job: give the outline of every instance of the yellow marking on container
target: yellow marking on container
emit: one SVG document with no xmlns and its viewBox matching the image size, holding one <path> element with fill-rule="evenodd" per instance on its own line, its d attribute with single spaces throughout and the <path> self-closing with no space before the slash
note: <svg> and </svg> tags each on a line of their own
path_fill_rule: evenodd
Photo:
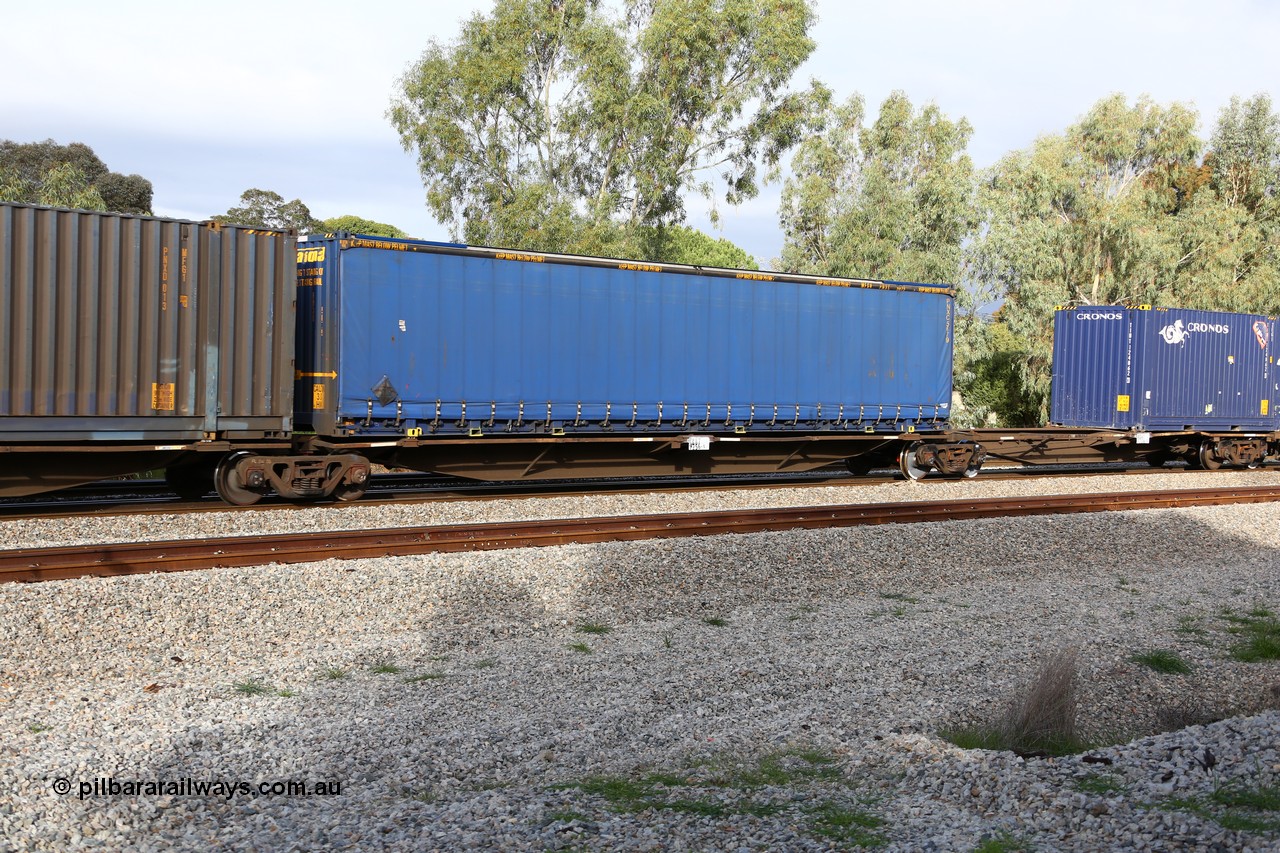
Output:
<svg viewBox="0 0 1280 853">
<path fill-rule="evenodd" d="M 1117 400 L 1116 404 L 1118 412 L 1130 412 L 1130 395 L 1117 395 Z"/>
<path fill-rule="evenodd" d="M 151 409 L 159 411 L 171 411 L 175 409 L 175 383 L 152 383 L 152 394 Z"/>
<path fill-rule="evenodd" d="M 509 252 L 500 252 L 495 254 L 495 258 L 499 260 L 507 260 L 538 263 L 542 263 L 546 261 L 546 257 L 543 255 Z"/>
<path fill-rule="evenodd" d="M 618 263 L 617 269 L 627 271 L 652 272 L 662 272 L 663 268 L 658 265 L 639 263 Z"/>
<path fill-rule="evenodd" d="M 313 385 L 312 393 L 313 403 L 313 410 L 323 410 L 325 406 L 325 388 L 323 384 L 317 383 Z"/>
<path fill-rule="evenodd" d="M 756 273 L 738 272 L 735 277 L 738 279 L 758 281 L 774 281 L 776 277 L 760 273 Z"/>
<path fill-rule="evenodd" d="M 1260 414 L 1263 416 L 1267 416 L 1269 413 L 1269 400 L 1263 399 L 1260 406 Z"/>
<path fill-rule="evenodd" d="M 298 380 L 305 378 L 321 378 L 336 379 L 337 374 L 336 371 L 324 372 L 309 372 L 295 371 L 295 379 Z"/>
<path fill-rule="evenodd" d="M 297 251 L 297 263 L 316 263 L 325 261 L 326 257 L 326 247 L 315 247 L 299 248 Z"/>
</svg>

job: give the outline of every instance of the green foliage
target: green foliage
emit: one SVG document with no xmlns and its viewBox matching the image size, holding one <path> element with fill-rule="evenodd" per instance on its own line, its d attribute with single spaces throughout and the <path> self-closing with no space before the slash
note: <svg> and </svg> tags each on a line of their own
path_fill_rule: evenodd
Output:
<svg viewBox="0 0 1280 853">
<path fill-rule="evenodd" d="M 468 243 L 627 257 L 612 247 L 634 240 L 636 228 L 678 223 L 684 216 L 684 194 L 691 190 L 713 195 L 708 174 L 719 173 L 727 202 L 736 203 L 757 194 L 760 165 L 773 169 L 806 130 L 808 94 L 787 93 L 786 83 L 815 47 L 807 32 L 816 18 L 807 0 L 627 0 L 620 16 L 595 0 L 497 0 L 492 14 L 472 16 L 451 45 L 432 41 L 402 79 L 388 115 L 406 149 L 416 152 L 431 212 Z"/>
<path fill-rule="evenodd" d="M 1231 649 L 1231 656 L 1238 661 L 1252 663 L 1270 660 L 1280 660 L 1280 622 L 1265 609 L 1259 608 L 1247 616 L 1226 615 L 1222 617 L 1233 623 L 1227 630 L 1241 639 Z"/>
<path fill-rule="evenodd" d="M 669 225 L 638 229 L 639 249 L 634 258 L 669 263 L 735 269 L 757 270 L 758 266 L 754 258 L 744 250 L 725 238 L 714 238 L 698 230 L 682 225 Z"/>
<path fill-rule="evenodd" d="M 1002 830 L 993 837 L 984 838 L 974 849 L 973 853 L 1028 853 L 1034 849 L 1029 842 L 1011 835 L 1007 832 Z"/>
<path fill-rule="evenodd" d="M 1038 422 L 1038 407 L 1024 390 L 1021 379 L 1021 368 L 1027 357 L 1026 348 L 999 317 L 986 321 L 973 314 L 957 318 L 954 382 L 963 404 L 954 410 L 952 421 L 956 426 L 964 428 L 997 426 L 1014 427 L 1032 426 Z"/>
<path fill-rule="evenodd" d="M 1159 673 L 1166 674 L 1186 674 L 1191 672 L 1191 666 L 1176 653 L 1161 649 L 1157 649 L 1133 655 L 1131 659 Z"/>
<path fill-rule="evenodd" d="M 239 207 L 232 207 L 224 214 L 211 217 L 215 222 L 252 228 L 285 230 L 294 229 L 301 233 L 318 230 L 319 223 L 311 216 L 309 208 L 299 199 L 286 202 L 281 195 L 273 191 L 251 188 L 242 193 Z"/>
<path fill-rule="evenodd" d="M 408 234 L 395 226 L 366 219 L 351 214 L 326 219 L 315 223 L 316 229 L 327 233 L 346 232 L 357 234 L 394 238 L 407 238 Z"/>
<path fill-rule="evenodd" d="M 881 106 L 879 117 L 870 128 L 864 124 L 862 98 L 855 95 L 839 108 L 822 103 L 814 121 L 825 129 L 801 142 L 793 159 L 794 174 L 785 182 L 780 213 L 785 239 L 781 262 L 783 270 L 823 275 L 947 283 L 960 281 L 961 245 L 977 228 L 972 162 L 965 150 L 973 130 L 966 120 L 950 121 L 933 103 L 916 110 L 903 92 L 894 92 Z"/>
<path fill-rule="evenodd" d="M 1009 154 L 981 178 L 980 201 L 987 228 L 970 255 L 970 273 L 987 301 L 1004 298 L 1000 317 L 1024 350 L 1018 366 L 1021 391 L 1042 421 L 1047 417 L 1053 308 L 1065 304 L 1155 304 L 1194 308 L 1273 313 L 1280 308 L 1280 243 L 1277 219 L 1277 192 L 1280 188 L 1280 119 L 1271 113 L 1271 100 L 1262 95 L 1224 109 L 1207 155 L 1199 157 L 1204 145 L 1195 135 L 1196 112 L 1178 103 L 1164 108 L 1143 97 L 1131 106 L 1120 94 L 1105 98 L 1062 134 L 1042 137 L 1028 150 Z M 988 355 L 978 345 L 973 362 Z"/>
<path fill-rule="evenodd" d="M 152 188 L 150 182 L 138 175 L 127 175 L 111 172 L 89 146 L 76 142 L 63 146 L 48 138 L 44 142 L 20 143 L 9 140 L 0 140 L 0 199 L 33 204 L 146 215 L 151 214 Z"/>
</svg>

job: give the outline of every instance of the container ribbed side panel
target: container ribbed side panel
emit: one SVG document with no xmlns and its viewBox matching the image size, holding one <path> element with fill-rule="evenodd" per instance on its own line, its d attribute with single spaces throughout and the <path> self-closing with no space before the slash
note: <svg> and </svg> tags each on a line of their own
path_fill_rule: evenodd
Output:
<svg viewBox="0 0 1280 853">
<path fill-rule="evenodd" d="M 294 336 L 289 318 L 294 296 L 294 241 L 290 235 L 164 219 L 1 203 L 0 214 L 0 436 L 27 440 L 91 438 L 199 438 L 210 432 L 280 431 L 289 427 L 292 404 L 291 374 Z"/>
</svg>

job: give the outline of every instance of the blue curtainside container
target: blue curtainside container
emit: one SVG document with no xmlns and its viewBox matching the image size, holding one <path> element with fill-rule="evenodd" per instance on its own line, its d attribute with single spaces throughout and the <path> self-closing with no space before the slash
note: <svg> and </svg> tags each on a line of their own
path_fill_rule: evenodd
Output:
<svg viewBox="0 0 1280 853">
<path fill-rule="evenodd" d="M 1276 318 L 1255 315 L 1168 308 L 1093 306 L 1056 311 L 1052 387 L 1051 422 L 1058 425 L 1158 431 L 1250 431 L 1278 429 L 1273 405 L 1278 396 L 1273 347 Z"/>
<path fill-rule="evenodd" d="M 326 436 L 538 433 L 562 434 L 667 430 L 734 431 L 823 429 L 890 432 L 945 424 L 950 405 L 953 291 L 949 287 L 830 279 L 506 251 L 418 241 L 330 235 L 299 244 L 297 421 Z"/>
</svg>

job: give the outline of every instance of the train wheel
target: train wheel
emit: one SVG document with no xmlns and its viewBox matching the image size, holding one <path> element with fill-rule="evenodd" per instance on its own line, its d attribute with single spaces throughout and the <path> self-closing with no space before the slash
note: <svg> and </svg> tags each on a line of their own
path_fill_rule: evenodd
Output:
<svg viewBox="0 0 1280 853">
<path fill-rule="evenodd" d="M 183 465 L 177 465 L 166 468 L 165 473 L 166 485 L 180 497 L 186 500 L 199 500 L 214 490 L 214 476 L 216 463 L 206 462 L 196 462 Z"/>
<path fill-rule="evenodd" d="M 332 497 L 339 501 L 348 502 L 359 500 L 366 493 L 368 484 L 367 483 L 355 484 L 349 483 L 338 486 L 332 494 Z"/>
<path fill-rule="evenodd" d="M 236 470 L 236 466 L 239 461 L 251 455 L 245 451 L 228 455 L 218 465 L 213 478 L 215 488 L 219 496 L 228 503 L 237 506 L 249 506 L 255 504 L 264 497 L 264 492 L 250 488 L 244 484 Z"/>
<path fill-rule="evenodd" d="M 899 455 L 899 467 L 900 471 L 904 477 L 910 480 L 920 480 L 928 473 L 928 469 L 921 467 L 917 464 L 916 454 L 914 448 L 904 448 Z"/>
<path fill-rule="evenodd" d="M 1205 470 L 1219 470 L 1222 466 L 1222 462 L 1213 455 L 1214 445 L 1210 442 L 1206 441 L 1199 446 L 1198 459 L 1201 467 Z"/>
</svg>

